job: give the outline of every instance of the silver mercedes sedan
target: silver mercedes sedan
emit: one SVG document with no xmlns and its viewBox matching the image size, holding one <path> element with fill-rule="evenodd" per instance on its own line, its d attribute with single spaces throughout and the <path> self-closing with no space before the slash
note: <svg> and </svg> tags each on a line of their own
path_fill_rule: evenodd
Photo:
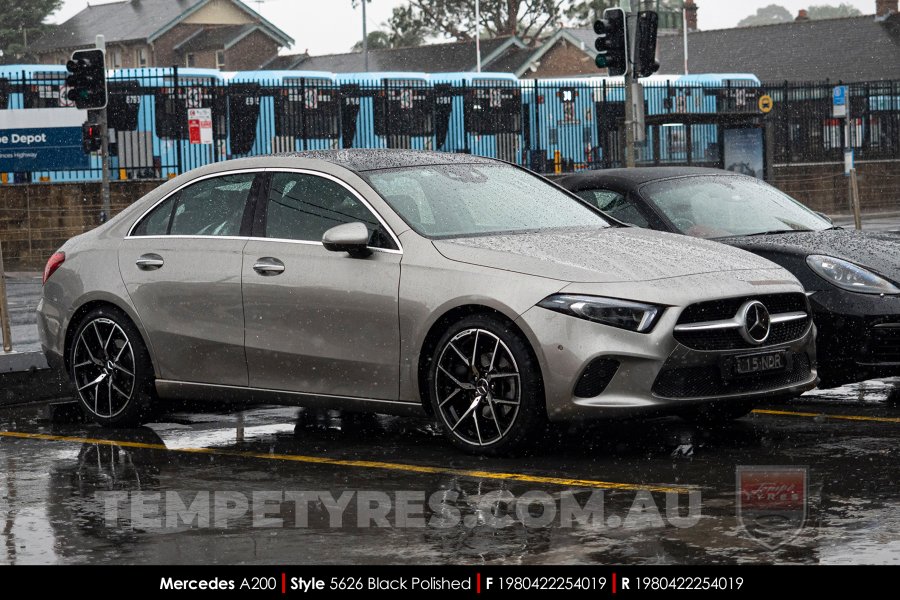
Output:
<svg viewBox="0 0 900 600">
<path fill-rule="evenodd" d="M 166 399 L 203 399 L 271 402 L 436 418 L 454 445 L 473 453 L 498 454 L 530 449 L 547 421 L 668 414 L 709 421 L 742 417 L 762 398 L 794 396 L 815 386 L 814 328 L 804 290 L 789 272 L 750 253 L 711 242 L 623 226 L 543 178 L 510 164 L 466 155 L 391 150 L 343 150 L 252 158 L 217 163 L 170 180 L 97 229 L 68 241 L 47 263 L 38 314 L 41 338 L 49 363 L 67 369 L 86 414 L 101 425 L 124 426 L 145 422 Z"/>
</svg>

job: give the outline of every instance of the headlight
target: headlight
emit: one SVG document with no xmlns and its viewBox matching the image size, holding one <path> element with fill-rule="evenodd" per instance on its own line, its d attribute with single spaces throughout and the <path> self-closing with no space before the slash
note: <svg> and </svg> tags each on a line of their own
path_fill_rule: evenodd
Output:
<svg viewBox="0 0 900 600">
<path fill-rule="evenodd" d="M 619 328 L 642 333 L 647 333 L 651 331 L 665 308 L 660 306 L 611 298 L 575 295 L 558 294 L 549 297 L 540 302 L 538 306 L 561 313 Z"/>
<path fill-rule="evenodd" d="M 844 260 L 832 257 L 820 255 L 812 255 L 807 258 L 807 265 L 818 275 L 839 288 L 850 291 L 871 294 L 900 294 L 900 290 L 892 283 L 886 279 L 864 268 Z"/>
</svg>

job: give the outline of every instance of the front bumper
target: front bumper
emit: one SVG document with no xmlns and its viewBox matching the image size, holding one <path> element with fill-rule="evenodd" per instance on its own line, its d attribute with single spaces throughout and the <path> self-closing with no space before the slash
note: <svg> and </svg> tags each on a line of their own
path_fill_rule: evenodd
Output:
<svg viewBox="0 0 900 600">
<path fill-rule="evenodd" d="M 800 338 L 786 343 L 747 350 L 702 351 L 689 348 L 675 340 L 672 333 L 681 311 L 668 309 L 650 334 L 640 334 L 610 327 L 536 307 L 523 314 L 516 323 L 537 343 L 544 384 L 548 417 L 554 421 L 617 417 L 655 413 L 676 413 L 699 404 L 733 400 L 760 400 L 765 398 L 795 396 L 814 387 L 817 382 L 815 347 L 815 326 L 810 325 Z M 792 369 L 776 374 L 729 381 L 722 378 L 719 366 L 721 356 L 764 352 L 784 348 L 792 357 Z M 583 397 L 575 392 L 584 373 L 598 358 L 618 362 L 618 367 L 601 392 L 591 397 Z"/>
<path fill-rule="evenodd" d="M 900 297 L 858 294 L 835 289 L 815 292 L 809 298 L 818 332 L 817 349 L 824 384 L 829 386 L 876 377 L 900 376 Z"/>
</svg>

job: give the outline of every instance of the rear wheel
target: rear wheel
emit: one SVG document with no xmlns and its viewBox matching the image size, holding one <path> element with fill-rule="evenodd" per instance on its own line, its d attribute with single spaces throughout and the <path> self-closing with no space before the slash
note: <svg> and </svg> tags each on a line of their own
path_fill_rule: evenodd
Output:
<svg viewBox="0 0 900 600">
<path fill-rule="evenodd" d="M 153 371 L 149 355 L 137 329 L 124 313 L 112 307 L 100 307 L 89 312 L 78 325 L 70 351 L 70 377 L 74 384 L 83 410 L 93 420 L 102 425 L 115 427 L 139 425 L 148 417 L 155 399 L 153 387 Z"/>
<path fill-rule="evenodd" d="M 681 415 L 684 419 L 699 425 L 717 425 L 724 424 L 743 417 L 747 415 L 753 410 L 754 406 L 753 402 L 739 401 L 737 402 L 720 402 L 712 404 L 703 405 L 689 410 Z"/>
<path fill-rule="evenodd" d="M 433 410 L 450 440 L 459 448 L 475 454 L 497 455 L 508 454 L 524 449 L 544 428 L 546 421 L 543 385 L 538 366 L 525 339 L 506 322 L 488 315 L 475 315 L 462 319 L 449 327 L 438 342 L 429 370 L 428 391 Z"/>
</svg>

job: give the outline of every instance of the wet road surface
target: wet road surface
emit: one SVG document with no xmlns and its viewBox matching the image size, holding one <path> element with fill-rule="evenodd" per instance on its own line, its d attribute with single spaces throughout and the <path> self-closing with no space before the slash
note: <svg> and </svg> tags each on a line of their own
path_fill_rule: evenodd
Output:
<svg viewBox="0 0 900 600">
<path fill-rule="evenodd" d="M 65 407 L 52 414 L 46 403 L 0 408 L 0 563 L 470 563 L 550 564 L 633 563 L 883 563 L 900 564 L 900 379 L 811 392 L 795 402 L 762 407 L 750 416 L 725 426 L 702 428 L 674 418 L 642 422 L 554 427 L 533 457 L 479 459 L 459 453 L 427 421 L 257 406 L 242 413 L 218 407 L 183 406 L 141 429 L 105 430 L 69 419 Z M 743 495 L 738 515 L 737 472 L 748 467 L 785 467 L 807 476 L 787 505 L 778 491 L 762 509 Z M 574 506 L 592 517 L 572 521 Z M 195 508 L 199 516 L 177 512 Z"/>
</svg>

